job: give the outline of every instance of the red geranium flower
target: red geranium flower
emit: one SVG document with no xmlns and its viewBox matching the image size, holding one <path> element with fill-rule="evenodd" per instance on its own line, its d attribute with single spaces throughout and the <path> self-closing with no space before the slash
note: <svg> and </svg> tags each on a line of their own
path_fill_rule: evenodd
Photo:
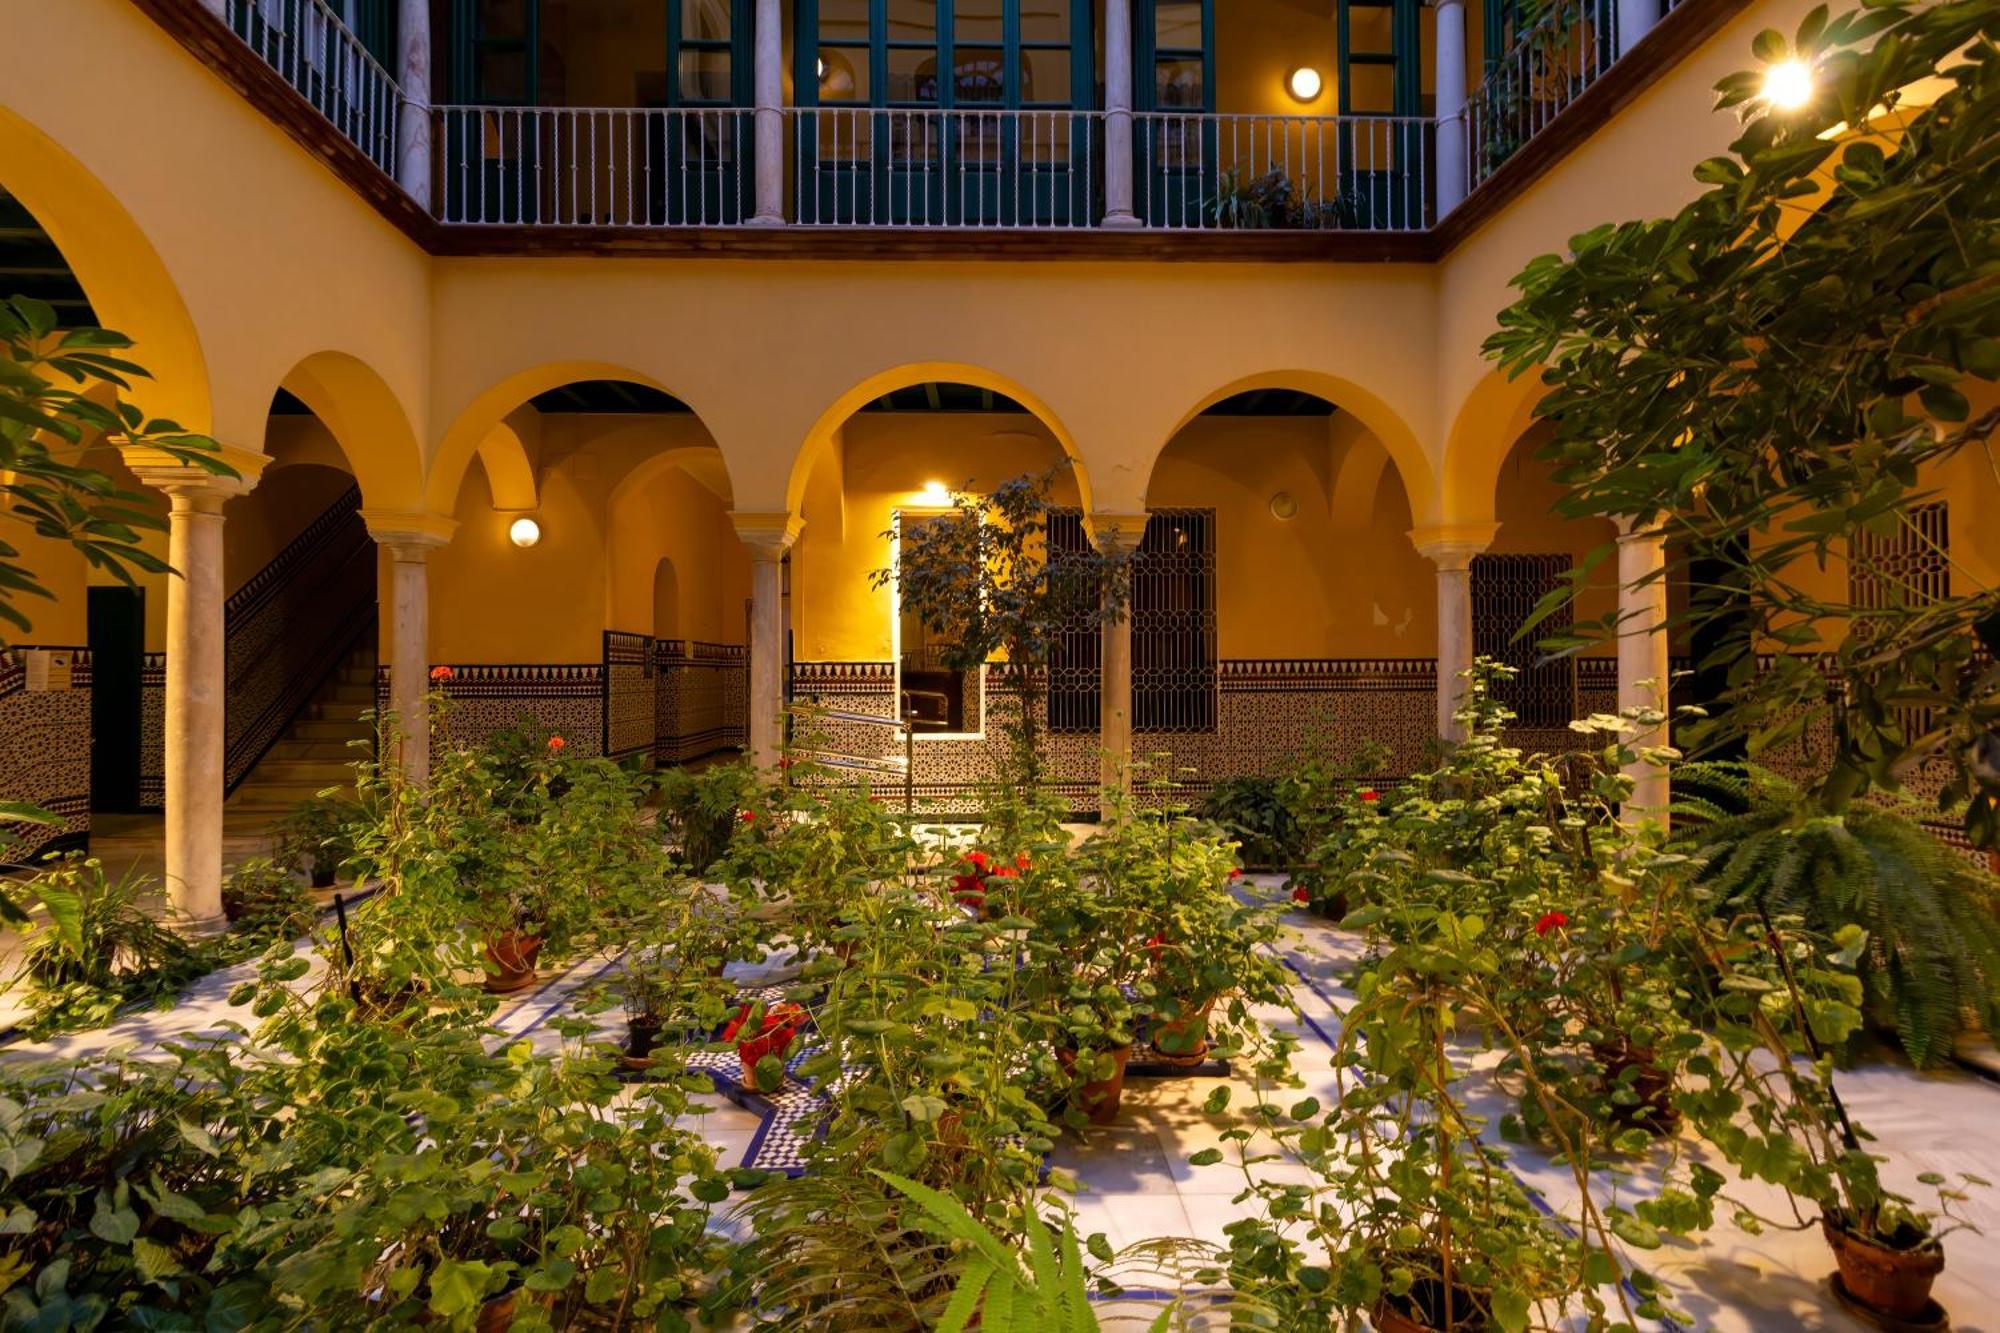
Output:
<svg viewBox="0 0 2000 1333">
<path fill-rule="evenodd" d="M 1240 867 L 1232 867 L 1229 872 L 1227 878 L 1233 882 L 1241 879 L 1243 872 Z"/>
<path fill-rule="evenodd" d="M 1015 859 L 1015 865 L 1018 870 L 1023 871 L 1028 871 L 1031 867 L 1030 859 L 1026 853 L 1018 853 Z"/>
<path fill-rule="evenodd" d="M 440 665 L 433 668 L 430 672 L 430 679 L 434 681 L 448 681 L 454 678 L 455 674 L 453 668 L 447 665 Z"/>
<path fill-rule="evenodd" d="M 757 1083 L 756 1066 L 767 1054 L 782 1057 L 784 1051 L 805 1025 L 808 1015 L 802 1007 L 788 1002 L 769 1006 L 755 1032 L 747 1031 L 749 1017 L 754 1006 L 746 1003 L 724 1029 L 723 1040 L 735 1043 L 746 1083 L 755 1088 Z"/>
<path fill-rule="evenodd" d="M 566 747 L 566 741 L 559 735 L 550 737 L 547 743 L 549 751 L 558 752 L 562 750 Z"/>
<path fill-rule="evenodd" d="M 1292 895 L 1293 901 L 1302 904 L 1309 904 L 1311 900 L 1311 894 L 1307 888 L 1301 886 L 1294 889 Z"/>
<path fill-rule="evenodd" d="M 989 858 L 985 852 L 976 849 L 966 854 L 963 861 L 975 867 L 981 872 L 985 871 L 989 863 Z"/>
<path fill-rule="evenodd" d="M 1146 947 L 1152 959 L 1156 963 L 1160 960 L 1165 944 L 1165 937 L 1163 933 L 1156 933 L 1146 943 Z"/>
<path fill-rule="evenodd" d="M 1379 793 L 1373 789 L 1364 789 L 1359 794 L 1359 799 L 1365 803 L 1373 803 L 1379 801 Z"/>
<path fill-rule="evenodd" d="M 1546 936 L 1550 931 L 1568 926 L 1569 919 L 1565 913 L 1558 911 L 1552 911 L 1543 915 L 1535 924 L 1534 929 L 1538 936 Z"/>
<path fill-rule="evenodd" d="M 747 825 L 752 824 L 756 821 L 756 813 L 752 810 L 745 809 L 739 812 L 738 818 L 740 822 Z"/>
</svg>

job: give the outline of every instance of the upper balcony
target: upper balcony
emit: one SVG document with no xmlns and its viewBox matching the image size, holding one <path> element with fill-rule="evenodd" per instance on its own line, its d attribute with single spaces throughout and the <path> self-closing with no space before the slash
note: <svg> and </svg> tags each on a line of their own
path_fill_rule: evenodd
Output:
<svg viewBox="0 0 2000 1333">
<path fill-rule="evenodd" d="M 1664 19 L 1674 0 L 1481 0 L 1275 0 L 435 0 L 397 5 L 396 0 L 201 0 L 235 39 L 388 179 L 462 250 L 522 230 L 608 237 L 758 227 L 881 232 L 1339 233 L 1422 239 L 1496 178 Z M 1716 14 L 1689 36 L 1699 38 L 1736 7 L 1735 0 L 1688 0 Z M 139 0 L 159 18 L 188 7 L 182 0 Z"/>
</svg>

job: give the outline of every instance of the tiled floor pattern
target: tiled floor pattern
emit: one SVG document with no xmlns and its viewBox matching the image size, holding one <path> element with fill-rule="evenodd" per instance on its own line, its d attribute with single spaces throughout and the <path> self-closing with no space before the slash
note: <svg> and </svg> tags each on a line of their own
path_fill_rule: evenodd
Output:
<svg viewBox="0 0 2000 1333">
<path fill-rule="evenodd" d="M 1201 1104 L 1218 1081 L 1233 1082 L 1237 1107 L 1254 1101 L 1254 1089 L 1241 1079 L 1134 1079 L 1128 1083 L 1120 1123 L 1060 1146 L 1052 1163 L 1073 1173 L 1083 1187 L 1073 1203 L 1080 1232 L 1102 1231 L 1114 1247 L 1174 1236 L 1222 1244 L 1247 1169 L 1218 1135 L 1229 1126 L 1202 1114 Z M 1814 1229 L 1749 1236 L 1723 1221 L 1699 1244 L 1673 1243 L 1637 1258 L 1667 1282 L 1697 1328 L 1729 1333 L 1774 1333 L 1781 1330 L 1855 1330 L 1864 1327 L 1836 1308 L 1822 1283 L 1831 1259 Z M 1878 1139 L 1889 1183 L 1922 1198 L 1919 1172 L 1973 1172 L 2000 1181 L 2000 1087 L 1960 1072 L 1927 1074 L 1882 1063 L 1840 1075 L 1840 1088 L 1852 1112 Z M 1298 918 L 1284 953 L 1299 974 L 1295 1014 L 1273 1009 L 1265 1019 L 1298 1032 L 1304 1047 L 1296 1068 L 1306 1087 L 1280 1095 L 1284 1104 L 1310 1094 L 1330 1104 L 1336 1089 L 1329 1056 L 1346 996 L 1336 980 L 1355 952 L 1355 940 L 1321 923 Z M 1947 1242 L 1949 1265 L 1936 1290 L 1961 1333 L 2000 1333 L 2000 1190 L 1976 1191 L 1964 1212 L 1986 1235 L 1961 1231 Z M 203 980 L 174 1010 L 133 1015 L 101 1031 L 5 1051 L 6 1058 L 79 1054 L 117 1044 L 146 1044 L 242 1020 L 223 997 L 249 966 Z M 507 1001 L 496 1016 L 496 1026 L 546 1047 L 560 1041 L 547 1021 L 573 1004 L 581 990 L 615 970 L 618 959 L 598 957 Z M 705 1099 L 699 1127 L 727 1164 L 742 1163 L 763 1130 L 760 1117 L 718 1095 Z M 1560 1212 L 1575 1195 L 1568 1171 L 1530 1148 L 1509 1147 L 1512 1168 Z M 1619 1189 L 1626 1202 L 1657 1187 L 1658 1156 L 1633 1162 Z M 1477 1110 L 1495 1119 L 1509 1107 L 1506 1094 L 1489 1080 L 1473 1080 Z M 1761 1187 L 1733 1182 L 1729 1192 L 1771 1216 L 1783 1212 L 1782 1200 Z M 786 972 L 781 958 L 769 969 L 732 968 L 732 977 L 748 987 L 782 979 Z M 1304 1179 L 1301 1167 L 1281 1160 L 1249 1167 L 1268 1177 Z M 1197 1169 L 1188 1156 L 1207 1146 L 1224 1147 L 1224 1163 Z M 1690 1157 L 1704 1157 L 1703 1147 L 1685 1135 L 1677 1147 Z M 1489 1055 L 1470 1057 L 1476 1066 L 1498 1062 Z"/>
</svg>

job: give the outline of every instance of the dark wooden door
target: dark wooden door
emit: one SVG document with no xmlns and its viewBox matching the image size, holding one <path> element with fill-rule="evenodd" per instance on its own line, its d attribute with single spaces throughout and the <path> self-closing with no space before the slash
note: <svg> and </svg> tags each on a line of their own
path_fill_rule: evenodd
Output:
<svg viewBox="0 0 2000 1333">
<path fill-rule="evenodd" d="M 144 646 L 144 591 L 123 587 L 88 588 L 87 633 L 92 662 L 92 696 L 91 804 L 94 811 L 129 812 L 139 808 L 141 686 Z"/>
</svg>

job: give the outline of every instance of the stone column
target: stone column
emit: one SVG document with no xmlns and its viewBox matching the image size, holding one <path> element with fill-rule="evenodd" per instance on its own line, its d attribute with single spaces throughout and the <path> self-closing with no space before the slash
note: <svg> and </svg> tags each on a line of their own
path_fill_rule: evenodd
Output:
<svg viewBox="0 0 2000 1333">
<path fill-rule="evenodd" d="M 1443 218 L 1466 196 L 1469 177 L 1465 112 L 1467 96 L 1465 15 L 1463 0 L 1438 0 L 1436 7 L 1436 35 L 1435 106 L 1437 179 L 1434 194 L 1438 218 Z"/>
<path fill-rule="evenodd" d="M 1129 790 L 1133 731 L 1132 628 L 1129 607 L 1102 627 L 1100 667 L 1100 787 Z M 1137 550 L 1147 522 L 1147 514 L 1092 514 L 1091 531 L 1098 548 L 1107 556 L 1128 556 Z"/>
<path fill-rule="evenodd" d="M 1463 739 L 1456 715 L 1465 695 L 1463 675 L 1470 667 L 1474 656 L 1469 562 L 1487 548 L 1497 531 L 1497 524 L 1458 524 L 1419 529 L 1409 534 L 1418 551 L 1436 565 L 1438 582 L 1437 708 L 1439 737 L 1449 741 Z"/>
<path fill-rule="evenodd" d="M 400 0 L 398 14 L 398 41 L 399 59 L 395 73 L 401 97 L 397 130 L 397 180 L 414 201 L 428 210 L 432 201 L 433 163 L 431 108 L 431 37 L 429 0 Z"/>
<path fill-rule="evenodd" d="M 1134 207 L 1133 94 L 1134 83 L 1130 0 L 1106 0 L 1105 23 L 1105 133 L 1103 171 L 1105 199 L 1104 227 L 1130 228 L 1140 226 Z"/>
<path fill-rule="evenodd" d="M 209 933 L 224 925 L 221 901 L 226 707 L 226 639 L 223 558 L 223 502 L 252 488 L 266 461 L 262 455 L 224 446 L 219 458 L 238 474 L 232 477 L 216 476 L 151 449 L 125 450 L 126 461 L 139 480 L 169 496 L 169 563 L 176 574 L 167 581 L 164 777 L 166 903 L 175 924 L 188 933 Z"/>
<path fill-rule="evenodd" d="M 1617 53 L 1622 58 L 1661 18 L 1661 0 L 1617 0 L 1616 10 L 1617 26 Z"/>
<path fill-rule="evenodd" d="M 1666 563 L 1665 544 L 1654 527 L 1627 519 L 1618 520 L 1619 631 L 1617 660 L 1619 709 L 1648 708 L 1668 713 L 1667 698 L 1671 672 L 1667 623 L 1667 582 L 1661 575 Z M 1624 771 L 1634 782 L 1630 813 L 1636 818 L 1665 818 L 1671 793 L 1667 770 L 1637 760 Z M 1665 746 L 1669 739 L 1665 722 L 1660 726 L 1631 737 L 1639 746 Z"/>
<path fill-rule="evenodd" d="M 431 552 L 448 543 L 456 527 L 455 521 L 431 514 L 362 511 L 371 535 L 391 556 L 390 604 L 379 618 L 379 633 L 389 641 L 389 652 L 380 655 L 390 666 L 390 709 L 395 716 L 400 748 L 398 757 L 407 781 L 420 784 L 427 780 L 430 754 L 430 733 L 427 703 L 431 665 L 428 637 L 428 558 Z"/>
<path fill-rule="evenodd" d="M 755 225 L 781 225 L 784 221 L 784 182 L 783 49 L 780 0 L 757 0 L 755 11 L 753 88 L 755 111 L 755 210 L 750 222 Z"/>
<path fill-rule="evenodd" d="M 752 566 L 751 642 L 749 646 L 749 749 L 753 766 L 761 772 L 774 770 L 782 752 L 785 651 L 782 562 L 802 527 L 802 521 L 787 513 L 732 512 L 731 518 L 750 555 Z"/>
</svg>

